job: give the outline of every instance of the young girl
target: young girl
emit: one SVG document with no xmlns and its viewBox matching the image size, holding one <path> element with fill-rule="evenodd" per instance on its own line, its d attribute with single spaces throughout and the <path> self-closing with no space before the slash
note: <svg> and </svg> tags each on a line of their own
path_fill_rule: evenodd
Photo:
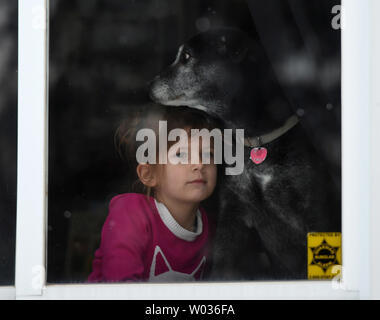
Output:
<svg viewBox="0 0 380 320">
<path fill-rule="evenodd" d="M 198 111 L 181 107 L 175 108 L 164 108 L 164 113 L 157 112 L 143 118 L 135 117 L 133 121 L 124 122 L 118 129 L 116 137 L 121 153 L 129 159 L 129 164 L 133 158 L 138 181 L 145 188 L 145 193 L 125 193 L 114 197 L 109 203 L 109 213 L 102 230 L 100 248 L 94 253 L 93 270 L 88 279 L 90 282 L 113 281 L 191 281 L 201 279 L 207 262 L 209 235 L 209 224 L 206 212 L 199 204 L 211 195 L 215 187 L 217 178 L 217 167 L 212 160 L 212 144 L 206 150 L 202 150 L 202 140 L 199 141 L 199 163 L 192 165 L 190 155 L 195 147 L 192 139 L 188 139 L 188 150 L 189 164 L 172 164 L 174 158 L 184 157 L 184 151 L 168 152 L 167 164 L 158 164 L 159 153 L 157 153 L 157 164 L 137 163 L 136 158 L 136 134 L 139 129 L 146 128 L 152 129 L 156 134 L 158 147 L 158 120 L 167 120 L 168 132 L 174 128 L 184 129 L 190 137 L 190 129 L 200 129 L 205 128 L 211 130 L 218 127 L 218 123 Z M 210 164 L 204 164 L 201 158 L 206 155 L 210 157 Z M 169 151 L 174 142 L 167 141 Z M 153 106 L 159 110 L 159 106 Z"/>
</svg>

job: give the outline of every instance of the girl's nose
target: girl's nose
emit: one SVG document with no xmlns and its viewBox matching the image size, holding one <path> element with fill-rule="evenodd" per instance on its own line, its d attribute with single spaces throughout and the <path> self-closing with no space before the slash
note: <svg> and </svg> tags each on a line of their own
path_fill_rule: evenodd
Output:
<svg viewBox="0 0 380 320">
<path fill-rule="evenodd" d="M 193 170 L 202 170 L 203 166 L 204 166 L 202 162 L 200 161 L 202 160 L 198 161 L 198 163 L 193 164 Z"/>
</svg>

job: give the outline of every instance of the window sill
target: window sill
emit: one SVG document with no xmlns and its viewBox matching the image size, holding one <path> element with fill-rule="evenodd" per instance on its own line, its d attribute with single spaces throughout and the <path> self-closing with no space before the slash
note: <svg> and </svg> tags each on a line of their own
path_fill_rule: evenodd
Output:
<svg viewBox="0 0 380 320">
<path fill-rule="evenodd" d="M 355 291 L 345 290 L 341 288 L 335 289 L 332 281 L 300 281 L 298 282 L 255 282 L 213 283 L 177 284 L 113 284 L 51 285 L 45 286 L 42 291 L 42 295 L 38 296 L 18 296 L 17 299 L 37 299 L 48 300 L 52 299 L 73 300 L 87 299 L 94 300 L 176 300 L 180 297 L 181 300 L 238 300 L 283 299 L 288 300 L 311 299 L 315 300 L 319 299 L 338 300 L 349 299 L 351 300 L 360 298 L 359 291 Z"/>
</svg>

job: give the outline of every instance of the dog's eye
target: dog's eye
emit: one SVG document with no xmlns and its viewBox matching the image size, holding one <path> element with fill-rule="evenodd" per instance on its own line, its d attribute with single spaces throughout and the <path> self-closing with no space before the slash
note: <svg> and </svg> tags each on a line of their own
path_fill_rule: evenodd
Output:
<svg viewBox="0 0 380 320">
<path fill-rule="evenodd" d="M 190 60 L 191 56 L 188 52 L 183 52 L 182 57 L 183 61 L 186 62 Z"/>
</svg>

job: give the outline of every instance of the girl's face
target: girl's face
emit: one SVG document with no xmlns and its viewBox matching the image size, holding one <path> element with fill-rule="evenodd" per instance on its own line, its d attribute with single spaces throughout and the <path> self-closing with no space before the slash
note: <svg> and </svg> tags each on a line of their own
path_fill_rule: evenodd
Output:
<svg viewBox="0 0 380 320">
<path fill-rule="evenodd" d="M 213 158 L 213 149 L 208 142 L 202 147 L 202 140 L 194 139 L 189 139 L 187 148 L 174 148 L 169 149 L 168 158 L 168 163 L 160 167 L 158 179 L 158 183 L 155 189 L 157 197 L 163 199 L 171 198 L 171 200 L 193 203 L 198 203 L 204 200 L 210 196 L 215 188 L 217 177 L 217 168 Z M 193 164 L 191 160 L 195 158 L 196 149 L 199 153 L 199 161 Z M 184 159 L 186 156 L 188 160 L 188 164 L 184 164 L 178 163 L 180 159 Z M 205 157 L 209 158 L 209 164 L 205 163 Z M 172 164 L 176 162 L 179 164 Z M 177 144 L 176 146 L 181 146 Z"/>
</svg>

